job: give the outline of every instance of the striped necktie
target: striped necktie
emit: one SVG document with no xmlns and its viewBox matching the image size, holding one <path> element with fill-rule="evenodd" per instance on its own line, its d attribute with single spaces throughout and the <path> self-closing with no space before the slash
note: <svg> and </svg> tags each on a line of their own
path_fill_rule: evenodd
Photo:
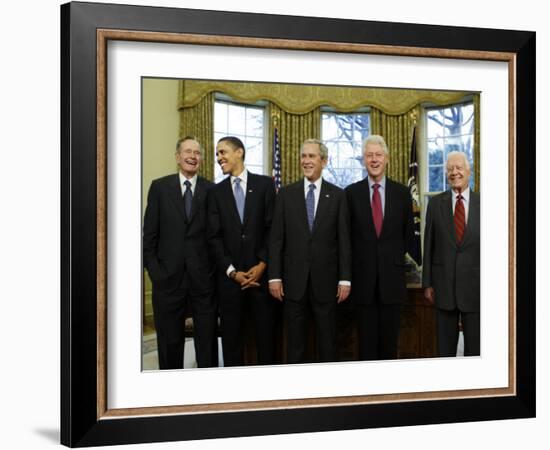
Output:
<svg viewBox="0 0 550 450">
<path fill-rule="evenodd" d="M 317 187 L 313 184 L 310 184 L 308 192 L 306 198 L 306 207 L 308 223 L 310 231 L 312 231 L 314 222 L 315 212 L 315 200 L 314 191 Z"/>
<path fill-rule="evenodd" d="M 458 194 L 457 197 L 455 206 L 454 219 L 456 241 L 459 245 L 462 241 L 465 230 L 466 223 L 465 220 L 465 213 L 464 204 L 462 200 L 463 199 L 462 195 Z"/>
</svg>

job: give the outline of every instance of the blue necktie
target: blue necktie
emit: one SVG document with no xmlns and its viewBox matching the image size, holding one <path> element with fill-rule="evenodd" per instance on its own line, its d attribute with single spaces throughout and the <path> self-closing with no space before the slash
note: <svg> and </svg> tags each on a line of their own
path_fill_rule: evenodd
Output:
<svg viewBox="0 0 550 450">
<path fill-rule="evenodd" d="M 235 178 L 234 183 L 235 181 L 234 195 L 241 223 L 243 222 L 244 208 L 245 199 L 243 190 L 240 184 L 241 180 L 240 178 Z"/>
<path fill-rule="evenodd" d="M 185 211 L 187 219 L 189 220 L 191 213 L 192 200 L 193 194 L 192 195 L 191 185 L 190 181 L 186 180 L 184 183 L 186 187 L 183 198 L 184 199 Z"/>
<path fill-rule="evenodd" d="M 313 184 L 310 184 L 308 192 L 306 198 L 306 206 L 308 222 L 310 231 L 313 229 L 314 220 L 315 216 L 315 200 L 314 191 L 317 187 Z"/>
</svg>

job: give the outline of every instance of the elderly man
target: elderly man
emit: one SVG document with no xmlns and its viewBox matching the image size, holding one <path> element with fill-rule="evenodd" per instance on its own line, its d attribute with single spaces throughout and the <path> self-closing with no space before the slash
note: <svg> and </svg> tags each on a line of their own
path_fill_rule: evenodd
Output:
<svg viewBox="0 0 550 450">
<path fill-rule="evenodd" d="M 270 243 L 269 285 L 270 293 L 280 301 L 284 301 L 284 310 L 288 333 L 287 349 L 288 363 L 298 363 L 305 362 L 307 319 L 308 308 L 312 311 L 316 325 L 319 361 L 336 361 L 335 304 L 345 301 L 350 293 L 351 251 L 349 239 L 349 219 L 345 194 L 342 189 L 322 179 L 321 174 L 327 163 L 328 154 L 327 147 L 316 139 L 307 139 L 301 147 L 301 163 L 304 179 L 281 189 L 277 197 Z"/>
<path fill-rule="evenodd" d="M 230 136 L 219 139 L 216 148 L 217 160 L 224 174 L 230 175 L 212 189 L 209 197 L 208 210 L 209 224 L 208 237 L 210 249 L 217 264 L 217 282 L 220 304 L 224 366 L 236 366 L 244 364 L 244 342 L 246 318 L 250 315 L 255 331 L 258 364 L 275 364 L 275 327 L 276 303 L 267 293 L 266 269 L 268 250 L 268 242 L 275 200 L 275 189 L 273 181 L 270 177 L 250 173 L 245 166 L 245 146 L 237 137 Z"/>
<path fill-rule="evenodd" d="M 352 273 L 353 283 L 352 301 L 356 308 L 359 334 L 359 359 L 364 360 L 393 359 L 397 358 L 401 306 L 407 297 L 406 281 L 404 261 L 405 253 L 411 249 L 414 238 L 412 203 L 409 191 L 406 187 L 389 179 L 384 173 L 389 160 L 389 152 L 383 137 L 373 134 L 363 142 L 363 159 L 368 175 L 365 179 L 351 185 L 346 188 L 351 220 L 351 240 L 353 251 Z"/>
<path fill-rule="evenodd" d="M 480 196 L 469 188 L 470 166 L 465 154 L 461 152 L 449 152 L 446 164 L 447 178 L 450 189 L 432 198 L 428 204 L 424 237 L 423 283 L 425 299 L 436 304 L 438 348 L 440 356 L 456 356 L 459 333 L 459 319 L 462 324 L 464 339 L 464 356 L 480 355 Z"/>
<path fill-rule="evenodd" d="M 186 314 L 192 311 L 194 328 L 194 339 L 196 358 L 199 367 L 209 367 L 217 365 L 216 323 L 217 319 L 217 309 L 213 295 L 213 266 L 208 256 L 206 234 L 206 197 L 213 184 L 197 174 L 202 158 L 200 145 L 195 138 L 188 136 L 176 142 L 176 160 L 180 172 L 153 181 L 149 190 L 143 228 L 143 254 L 144 264 L 152 281 L 152 296 L 154 319 L 157 336 L 159 369 L 174 369 L 183 368 L 184 358 L 184 322 Z"/>
</svg>

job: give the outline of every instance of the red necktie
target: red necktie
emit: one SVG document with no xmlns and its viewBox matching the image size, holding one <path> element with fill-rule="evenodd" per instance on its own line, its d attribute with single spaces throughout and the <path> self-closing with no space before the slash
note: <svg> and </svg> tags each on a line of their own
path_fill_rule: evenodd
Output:
<svg viewBox="0 0 550 450">
<path fill-rule="evenodd" d="M 466 224 L 465 221 L 465 211 L 463 201 L 462 202 L 463 197 L 459 194 L 458 194 L 455 206 L 454 218 L 454 222 L 456 239 L 457 244 L 460 244 L 463 238 L 464 233 Z"/>
<path fill-rule="evenodd" d="M 377 237 L 379 237 L 382 229 L 383 217 L 381 199 L 380 195 L 379 190 L 380 185 L 377 183 L 373 185 L 374 190 L 373 192 L 371 204 L 373 219 L 374 224 Z"/>
</svg>

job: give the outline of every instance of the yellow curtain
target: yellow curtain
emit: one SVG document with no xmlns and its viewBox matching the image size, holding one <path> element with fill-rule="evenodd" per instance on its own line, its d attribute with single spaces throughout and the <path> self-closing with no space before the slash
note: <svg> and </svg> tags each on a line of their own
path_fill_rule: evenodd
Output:
<svg viewBox="0 0 550 450">
<path fill-rule="evenodd" d="M 383 136 L 387 144 L 390 155 L 389 163 L 387 167 L 387 172 L 388 177 L 407 186 L 410 154 L 414 124 L 419 114 L 419 105 L 402 114 L 398 115 L 388 115 L 376 107 L 371 108 L 371 134 L 377 134 Z"/>
<path fill-rule="evenodd" d="M 468 93 L 460 91 L 438 91 L 410 89 L 328 86 L 296 84 L 198 80 L 181 80 L 178 108 L 188 108 L 196 105 L 201 102 L 203 98 L 213 92 L 223 92 L 236 101 L 244 103 L 252 104 L 260 100 L 267 100 L 281 109 L 289 113 L 302 115 L 310 112 L 322 106 L 330 106 L 341 112 L 352 112 L 364 106 L 372 106 L 388 114 L 396 115 L 405 113 L 417 105 L 426 102 L 442 105 L 454 103 L 460 101 Z"/>
<path fill-rule="evenodd" d="M 213 130 L 214 126 L 213 121 L 214 97 L 215 93 L 211 92 L 202 98 L 200 102 L 193 107 L 180 108 L 180 127 L 179 132 L 180 138 L 188 135 L 192 135 L 198 140 L 202 147 L 203 153 L 203 159 L 198 173 L 209 180 L 214 180 L 214 134 Z"/>
<path fill-rule="evenodd" d="M 300 166 L 300 147 L 304 140 L 311 138 L 320 139 L 321 126 L 320 123 L 320 108 L 316 108 L 311 112 L 304 114 L 294 114 L 286 112 L 276 105 L 271 102 L 269 110 L 271 120 L 270 147 L 270 156 L 272 161 L 273 137 L 273 130 L 277 126 L 281 153 L 281 166 L 282 184 L 283 186 L 299 180 L 302 176 L 302 172 Z"/>
<path fill-rule="evenodd" d="M 474 112 L 474 143 L 473 147 L 474 161 L 474 190 L 480 193 L 480 151 L 481 153 L 480 144 L 480 94 L 474 94 L 473 98 Z"/>
</svg>

